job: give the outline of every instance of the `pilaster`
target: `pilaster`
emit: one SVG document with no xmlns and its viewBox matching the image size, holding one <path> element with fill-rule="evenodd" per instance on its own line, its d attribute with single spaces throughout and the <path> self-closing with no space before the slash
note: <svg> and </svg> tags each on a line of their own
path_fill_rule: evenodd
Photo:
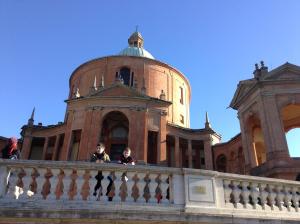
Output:
<svg viewBox="0 0 300 224">
<path fill-rule="evenodd" d="M 192 162 L 192 141 L 190 140 L 188 140 L 188 166 L 189 168 L 193 168 L 192 165 L 193 165 Z"/>
</svg>

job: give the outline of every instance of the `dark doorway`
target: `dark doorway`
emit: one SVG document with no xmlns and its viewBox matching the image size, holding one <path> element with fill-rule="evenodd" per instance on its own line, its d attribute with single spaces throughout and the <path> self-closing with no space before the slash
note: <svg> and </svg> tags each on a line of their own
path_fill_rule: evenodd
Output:
<svg viewBox="0 0 300 224">
<path fill-rule="evenodd" d="M 153 131 L 149 131 L 148 134 L 148 144 L 147 159 L 147 163 L 152 164 L 156 164 L 157 162 L 157 146 L 158 132 Z"/>
<path fill-rule="evenodd" d="M 41 137 L 33 137 L 32 141 L 30 154 L 29 159 L 32 160 L 42 160 L 44 144 L 45 144 L 45 138 Z"/>
<path fill-rule="evenodd" d="M 126 146 L 126 144 L 112 144 L 110 150 L 110 159 L 113 161 L 117 161 L 121 158 L 120 157 L 122 154 Z"/>
</svg>

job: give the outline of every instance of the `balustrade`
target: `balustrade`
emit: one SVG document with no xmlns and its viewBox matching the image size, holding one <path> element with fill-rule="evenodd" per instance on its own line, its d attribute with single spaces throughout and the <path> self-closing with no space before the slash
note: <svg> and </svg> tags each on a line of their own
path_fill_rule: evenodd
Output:
<svg viewBox="0 0 300 224">
<path fill-rule="evenodd" d="M 140 166 L 125 166 L 117 164 L 99 164 L 84 162 L 57 162 L 25 161 L 9 161 L 3 160 L 0 164 L 1 189 L 0 194 L 0 204 L 6 202 L 13 203 L 13 201 L 41 205 L 45 202 L 56 202 L 71 207 L 77 205 L 81 207 L 90 206 L 97 209 L 97 204 L 114 204 L 148 206 L 159 206 L 166 207 L 179 206 L 186 209 L 190 207 L 220 209 L 231 213 L 235 211 L 258 211 L 252 214 L 280 213 L 299 214 L 300 192 L 300 183 L 293 181 L 278 180 L 274 179 L 221 173 L 213 171 L 205 171 L 201 170 Z M 203 212 L 200 208 L 197 212 Z"/>
</svg>

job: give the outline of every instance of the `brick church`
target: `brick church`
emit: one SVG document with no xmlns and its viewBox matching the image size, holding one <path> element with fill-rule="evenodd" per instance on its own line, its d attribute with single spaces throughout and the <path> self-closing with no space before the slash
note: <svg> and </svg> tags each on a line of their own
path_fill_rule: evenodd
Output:
<svg viewBox="0 0 300 224">
<path fill-rule="evenodd" d="M 75 69 L 70 76 L 69 83 L 69 95 L 66 101 L 66 110 L 64 121 L 58 124 L 45 126 L 34 123 L 34 110 L 27 124 L 22 127 L 22 159 L 40 160 L 88 161 L 98 142 L 103 142 L 112 160 L 116 160 L 126 146 L 130 147 L 134 156 L 138 163 L 143 164 L 174 167 L 185 167 L 201 169 L 216 170 L 224 172 L 274 177 L 294 180 L 299 178 L 300 168 L 300 160 L 290 158 L 285 133 L 292 129 L 300 126 L 300 67 L 287 63 L 271 71 L 262 63 L 256 67 L 252 78 L 240 82 L 229 106 L 238 111 L 238 117 L 240 121 L 241 133 L 225 143 L 221 143 L 221 136 L 212 129 L 207 114 L 202 128 L 196 129 L 190 129 L 190 109 L 191 89 L 190 84 L 185 75 L 175 68 L 163 62 L 156 60 L 144 47 L 144 40 L 140 32 L 135 32 L 128 38 L 128 46 L 117 55 L 102 57 L 84 63 Z"/>
</svg>

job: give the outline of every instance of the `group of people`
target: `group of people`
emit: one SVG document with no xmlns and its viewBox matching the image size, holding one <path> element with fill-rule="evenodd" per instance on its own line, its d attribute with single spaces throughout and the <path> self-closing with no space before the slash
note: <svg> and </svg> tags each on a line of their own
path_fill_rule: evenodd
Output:
<svg viewBox="0 0 300 224">
<path fill-rule="evenodd" d="M 93 153 L 90 159 L 91 162 L 101 163 L 105 163 L 110 162 L 110 158 L 108 154 L 105 151 L 105 146 L 104 144 L 100 142 L 98 145 L 97 143 L 96 152 Z M 128 147 L 126 147 L 123 152 L 118 161 L 119 164 L 130 165 L 135 165 L 135 163 L 132 157 L 131 156 L 131 149 Z"/>
<path fill-rule="evenodd" d="M 96 151 L 92 155 L 90 159 L 91 162 L 102 163 L 106 163 L 110 162 L 110 158 L 108 154 L 105 151 L 105 146 L 104 144 L 100 142 L 101 143 L 97 144 Z M 128 147 L 126 147 L 123 152 L 118 161 L 119 164 L 128 165 L 135 165 L 135 163 L 132 157 L 131 156 L 131 149 Z M 96 196 L 98 195 L 98 197 L 103 194 L 101 189 L 98 193 L 98 190 L 103 188 L 101 182 L 103 179 L 102 171 L 98 171 L 98 174 L 94 178 L 98 181 L 97 182 L 94 188 L 94 192 L 93 195 Z M 109 181 L 109 183 L 107 187 L 106 195 L 108 196 L 108 201 L 112 201 L 113 196 L 109 193 L 112 191 L 113 179 L 113 178 L 110 174 L 107 178 Z M 128 179 L 124 173 L 123 175 L 125 180 L 127 181 Z"/>
</svg>

